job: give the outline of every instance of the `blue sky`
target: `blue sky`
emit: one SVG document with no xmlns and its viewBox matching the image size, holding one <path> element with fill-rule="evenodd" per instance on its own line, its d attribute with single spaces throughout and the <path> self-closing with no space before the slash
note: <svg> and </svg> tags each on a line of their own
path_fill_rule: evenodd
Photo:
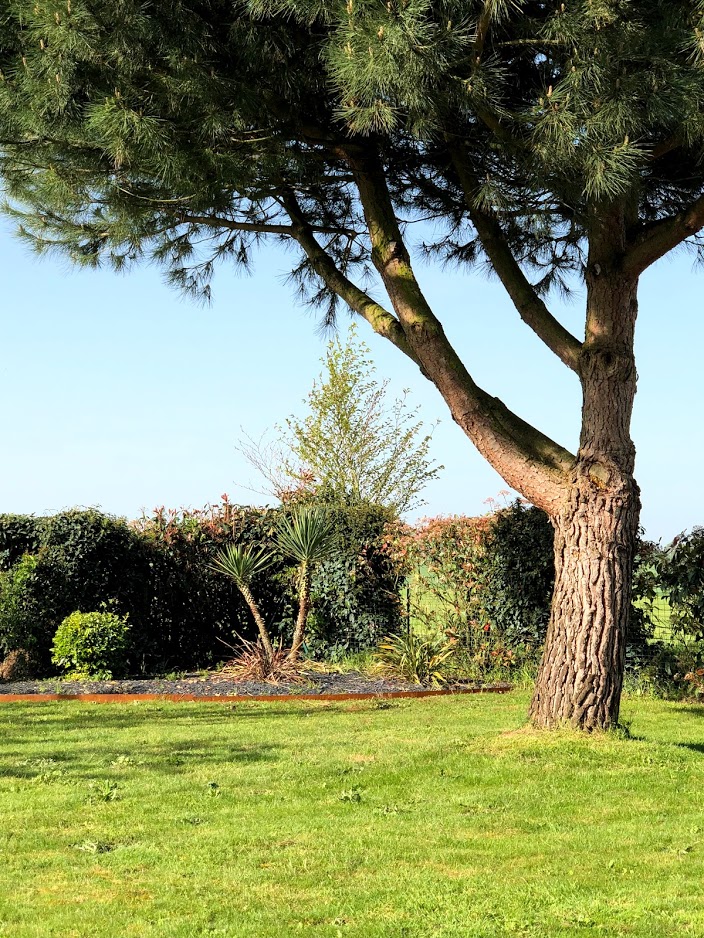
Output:
<svg viewBox="0 0 704 938">
<path fill-rule="evenodd" d="M 5 311 L 1 321 L 0 392 L 5 403 L 2 431 L 5 453 L 0 470 L 0 511 L 42 513 L 82 504 L 132 518 L 156 506 L 201 506 L 226 492 L 241 504 L 266 501 L 248 488 L 260 484 L 236 447 L 242 428 L 254 439 L 292 413 L 303 414 L 305 397 L 320 368 L 326 340 L 318 335 L 315 314 L 296 304 L 285 280 L 289 256 L 275 248 L 262 250 L 249 278 L 222 267 L 215 280 L 213 305 L 202 308 L 166 287 L 158 270 L 150 266 L 122 276 L 108 270 L 77 272 L 60 259 L 35 257 L 4 230 L 0 255 Z M 704 452 L 701 414 L 704 409 L 704 323 L 701 294 L 704 283 L 686 254 L 662 261 L 642 279 L 637 344 L 639 383 L 633 426 L 646 534 L 663 540 L 704 521 L 704 495 L 700 478 Z M 451 339 L 479 383 L 564 445 L 574 449 L 578 437 L 580 393 L 577 379 L 523 326 L 500 286 L 478 274 L 463 274 L 423 264 L 419 276 Z M 446 468 L 428 489 L 422 515 L 486 512 L 485 501 L 507 487 L 450 419 L 441 397 L 409 361 L 360 322 L 359 332 L 370 347 L 380 377 L 389 377 L 393 393 L 409 387 L 427 425 L 440 418 L 433 440 L 433 457 Z M 583 328 L 583 294 L 555 311 L 578 335 Z"/>
</svg>

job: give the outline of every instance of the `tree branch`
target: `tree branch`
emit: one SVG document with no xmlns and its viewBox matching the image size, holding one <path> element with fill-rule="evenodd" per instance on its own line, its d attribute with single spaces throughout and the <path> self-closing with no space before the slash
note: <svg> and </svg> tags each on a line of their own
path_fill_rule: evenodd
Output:
<svg viewBox="0 0 704 938">
<path fill-rule="evenodd" d="M 685 210 L 675 215 L 660 220 L 642 230 L 631 247 L 627 249 L 622 261 L 623 272 L 636 277 L 670 251 L 701 230 L 704 226 L 704 195 L 702 195 Z"/>
<path fill-rule="evenodd" d="M 329 288 L 356 312 L 369 322 L 375 332 L 390 341 L 419 366 L 421 364 L 407 342 L 406 337 L 397 319 L 350 280 L 340 271 L 334 261 L 314 237 L 314 229 L 308 222 L 294 194 L 289 191 L 282 194 L 282 202 L 293 223 L 290 227 L 291 236 L 299 243 L 309 259 L 313 268 Z"/>
<path fill-rule="evenodd" d="M 372 260 L 383 282 L 401 326 L 424 371 L 437 387 L 449 407 L 454 420 L 458 423 L 480 451 L 509 484 L 545 510 L 555 512 L 563 502 L 567 488 L 567 480 L 574 462 L 574 456 L 512 412 L 498 399 L 491 396 L 475 383 L 446 336 L 417 283 L 395 214 L 382 165 L 373 145 L 366 141 L 364 145 L 345 144 L 340 148 L 354 173 L 372 244 Z"/>
<path fill-rule="evenodd" d="M 550 312 L 517 262 L 495 217 L 477 207 L 474 196 L 479 186 L 475 176 L 468 166 L 463 149 L 455 143 L 449 143 L 448 148 L 454 166 L 457 172 L 471 220 L 493 267 L 513 302 L 521 318 L 561 360 L 565 365 L 578 373 L 581 344 Z"/>
<path fill-rule="evenodd" d="M 239 222 L 219 215 L 195 215 L 179 212 L 177 217 L 180 222 L 220 228 L 236 231 L 244 231 L 283 235 L 296 238 L 296 228 L 292 225 L 273 224 L 256 222 Z M 312 232 L 324 234 L 339 234 L 354 237 L 358 233 L 351 230 L 328 227 L 310 227 Z"/>
</svg>

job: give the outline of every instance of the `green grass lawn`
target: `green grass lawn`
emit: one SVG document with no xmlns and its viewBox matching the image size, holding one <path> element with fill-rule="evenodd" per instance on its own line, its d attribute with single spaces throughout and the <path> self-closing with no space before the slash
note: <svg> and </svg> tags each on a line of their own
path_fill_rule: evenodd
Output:
<svg viewBox="0 0 704 938">
<path fill-rule="evenodd" d="M 0 937 L 5 938 L 165 938 L 326 936 L 395 938 L 539 936 L 704 936 L 704 707 L 633 698 L 623 708 L 634 738 L 615 735 L 539 734 L 523 728 L 528 696 L 524 693 L 387 702 L 205 705 L 175 704 L 94 705 L 73 703 L 1 705 L 0 790 Z"/>
</svg>

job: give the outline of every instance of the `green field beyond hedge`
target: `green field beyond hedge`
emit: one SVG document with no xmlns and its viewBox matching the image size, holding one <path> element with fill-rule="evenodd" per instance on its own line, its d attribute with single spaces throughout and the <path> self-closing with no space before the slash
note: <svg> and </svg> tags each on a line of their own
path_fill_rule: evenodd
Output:
<svg viewBox="0 0 704 938">
<path fill-rule="evenodd" d="M 315 936 L 426 938 L 433 936 L 704 936 L 704 707 L 633 698 L 623 705 L 633 738 L 616 735 L 539 734 L 524 728 L 526 694 L 385 702 L 190 705 L 5 704 L 0 707 L 2 771 L 0 778 L 0 935 L 4 938 L 169 938 Z"/>
</svg>

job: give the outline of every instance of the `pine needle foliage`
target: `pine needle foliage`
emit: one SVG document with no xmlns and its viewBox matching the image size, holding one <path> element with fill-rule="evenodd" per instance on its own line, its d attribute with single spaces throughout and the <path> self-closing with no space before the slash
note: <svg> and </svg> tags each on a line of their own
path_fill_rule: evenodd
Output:
<svg viewBox="0 0 704 938">
<path fill-rule="evenodd" d="M 110 264 L 121 271 L 145 257 L 161 264 L 170 283 L 207 299 L 214 270 L 221 261 L 246 269 L 256 246 L 266 237 L 296 243 L 296 225 L 308 225 L 343 274 L 369 272 L 372 248 L 340 144 L 358 138 L 373 142 L 381 152 L 393 198 L 410 222 L 421 214 L 445 226 L 431 247 L 447 259 L 465 265 L 485 257 L 446 152 L 448 141 L 462 142 L 473 167 L 476 205 L 495 212 L 512 247 L 545 288 L 557 285 L 570 270 L 581 269 L 584 241 L 594 204 L 628 194 L 635 222 L 650 224 L 684 210 L 703 191 L 699 164 L 704 138 L 704 6 L 698 2 L 595 0 L 549 4 L 516 0 L 391 0 L 246 0 L 232 5 L 206 0 L 145 5 L 135 0 L 16 0 L 5 4 L 0 31 L 0 168 L 21 233 L 38 251 L 60 251 L 82 265 Z M 292 271 L 304 294 L 332 318 L 339 298 L 302 251 Z M 295 219 L 286 208 L 291 192 L 298 202 Z"/>
</svg>

